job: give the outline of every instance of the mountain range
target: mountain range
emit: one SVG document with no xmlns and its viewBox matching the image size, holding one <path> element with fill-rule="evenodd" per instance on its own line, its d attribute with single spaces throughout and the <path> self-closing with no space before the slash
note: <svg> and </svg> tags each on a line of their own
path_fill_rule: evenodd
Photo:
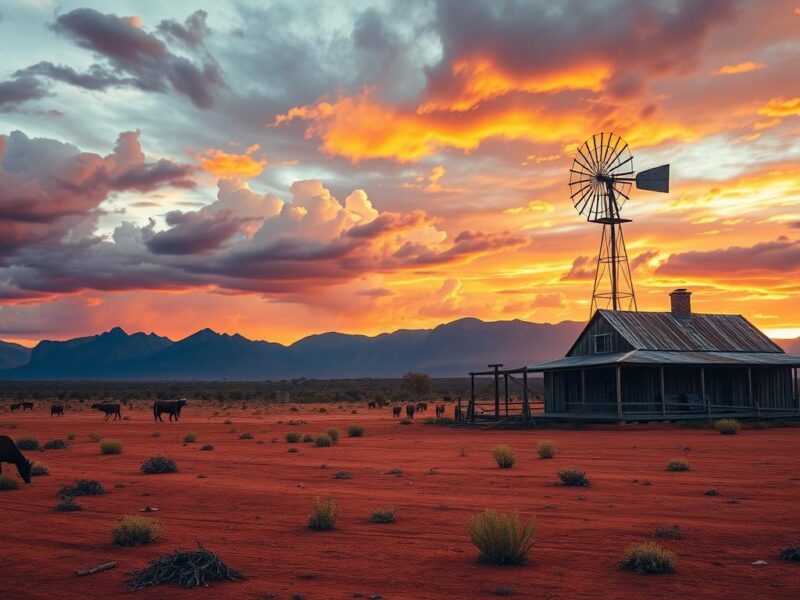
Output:
<svg viewBox="0 0 800 600">
<path fill-rule="evenodd" d="M 563 356 L 583 327 L 583 323 L 567 321 L 556 324 L 539 324 L 519 320 L 488 322 L 473 318 L 464 318 L 426 330 L 402 330 L 373 336 L 327 333 L 306 337 L 290 345 L 250 340 L 238 334 L 231 335 L 203 329 L 177 342 L 150 332 L 128 334 L 118 326 L 102 334 L 63 341 L 42 341 L 31 349 L 8 342 L 0 342 L 0 379 L 42 379 L 271 380 L 303 377 L 314 378 L 398 377 L 410 371 L 424 372 L 436 377 L 460 377 L 472 370 L 485 370 L 488 363 L 501 363 L 507 366 L 520 366 Z M 778 341 L 788 353 L 800 353 L 799 339 Z"/>
</svg>

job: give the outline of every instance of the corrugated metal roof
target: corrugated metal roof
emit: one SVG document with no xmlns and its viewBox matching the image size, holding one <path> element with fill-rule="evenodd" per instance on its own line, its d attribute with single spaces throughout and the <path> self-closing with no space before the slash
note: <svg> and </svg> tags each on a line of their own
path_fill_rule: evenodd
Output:
<svg viewBox="0 0 800 600">
<path fill-rule="evenodd" d="M 744 352 L 783 353 L 783 350 L 741 315 L 693 314 L 689 317 L 678 318 L 669 312 L 643 312 L 599 310 L 597 314 L 606 319 L 636 350 L 695 352 Z"/>
<path fill-rule="evenodd" d="M 528 371 L 538 371 L 568 369 L 588 367 L 626 365 L 649 365 L 740 366 L 800 366 L 800 356 L 778 353 L 754 352 L 711 352 L 634 350 L 629 352 L 573 356 L 528 366 Z"/>
</svg>

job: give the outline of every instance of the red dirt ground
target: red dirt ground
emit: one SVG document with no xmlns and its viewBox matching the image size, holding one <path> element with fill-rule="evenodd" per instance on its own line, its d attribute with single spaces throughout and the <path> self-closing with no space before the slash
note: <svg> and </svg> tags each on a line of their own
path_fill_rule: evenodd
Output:
<svg viewBox="0 0 800 600">
<path fill-rule="evenodd" d="M 248 581 L 216 583 L 207 591 L 161 586 L 134 593 L 139 598 L 264 598 L 270 592 L 283 599 L 300 592 L 309 600 L 380 596 L 386 599 L 455 599 L 491 598 L 496 587 L 510 587 L 518 598 L 579 599 L 634 598 L 800 598 L 800 565 L 778 561 L 779 548 L 800 544 L 800 429 L 745 430 L 736 437 L 672 426 L 597 427 L 578 431 L 473 431 L 417 423 L 405 426 L 392 419 L 388 409 L 350 414 L 351 406 L 322 415 L 305 406 L 298 413 L 274 410 L 255 416 L 251 408 L 212 418 L 210 407 L 187 406 L 180 424 L 155 423 L 146 408 L 124 412 L 130 420 L 104 423 L 101 415 L 88 411 L 52 418 L 44 412 L 2 414 L 3 434 L 47 438 L 78 436 L 70 449 L 27 454 L 50 465 L 50 473 L 15 491 L 0 492 L 0 538 L 3 544 L 0 591 L 2 599 L 121 597 L 126 573 L 178 547 L 190 550 L 198 540 L 249 576 Z M 537 533 L 531 561 L 521 568 L 480 565 L 464 528 L 468 515 L 488 507 L 537 516 Z M 655 539 L 652 532 L 657 525 L 679 525 L 686 533 L 681 540 L 657 540 L 678 554 L 677 574 L 644 576 L 618 570 L 617 563 L 629 543 Z M 138 548 L 116 548 L 110 540 L 112 522 L 147 505 L 157 507 L 163 535 L 156 543 Z M 99 479 L 110 493 L 103 496 L 78 498 L 84 512 L 54 513 L 58 489 L 78 476 Z M 305 524 L 314 496 L 333 497 L 341 504 L 343 514 L 334 532 L 312 532 Z M 299 453 L 289 453 L 284 434 L 292 429 L 315 434 L 329 425 L 344 430 L 340 444 L 326 449 L 298 443 Z M 180 473 L 144 476 L 138 469 L 143 459 L 160 452 L 176 459 Z M 575 465 L 591 477 L 590 489 L 555 486 L 557 467 Z M 489 451 L 497 444 L 510 444 L 517 452 L 517 464 L 510 470 L 498 470 Z M 93 432 L 123 441 L 122 455 L 104 456 L 88 437 Z M 368 522 L 370 511 L 389 504 L 397 509 L 397 522 L 386 526 Z M 535 447 L 540 439 L 554 439 L 560 448 L 555 459 L 539 459 Z M 117 569 L 77 579 L 73 571 L 116 560 Z M 666 472 L 667 460 L 687 456 L 693 468 L 688 472 Z M 347 438 L 344 429 L 355 421 L 365 428 L 364 438 Z M 340 469 L 353 472 L 353 479 L 337 480 L 332 477 Z M 184 433 L 198 432 L 197 443 L 182 444 Z M 288 419 L 307 419 L 305 425 L 289 426 Z M 17 476 L 15 467 L 3 464 L 4 473 Z M 720 496 L 703 495 L 708 488 L 718 488 Z M 255 440 L 239 440 L 242 432 L 253 433 Z M 402 476 L 387 474 L 391 468 L 402 468 Z M 200 451 L 204 443 L 214 444 L 214 451 Z"/>
</svg>

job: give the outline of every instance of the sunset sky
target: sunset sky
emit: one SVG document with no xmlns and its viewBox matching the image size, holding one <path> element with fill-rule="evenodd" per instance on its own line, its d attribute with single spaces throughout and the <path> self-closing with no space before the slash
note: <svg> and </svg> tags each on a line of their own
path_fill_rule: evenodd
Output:
<svg viewBox="0 0 800 600">
<path fill-rule="evenodd" d="M 615 131 L 630 143 L 636 170 L 671 162 L 671 194 L 635 192 L 622 213 L 633 220 L 625 230 L 640 310 L 665 310 L 674 287 L 692 288 L 694 311 L 742 313 L 774 338 L 800 337 L 800 1 L 565 1 L 229 2 L 0 0 L 0 339 L 29 343 L 101 332 L 115 326 L 180 338 L 203 327 L 286 343 L 312 333 L 334 330 L 368 334 L 434 325 L 462 317 L 553 322 L 587 319 L 600 230 L 575 212 L 569 198 L 568 173 L 575 147 L 596 132 Z"/>
</svg>

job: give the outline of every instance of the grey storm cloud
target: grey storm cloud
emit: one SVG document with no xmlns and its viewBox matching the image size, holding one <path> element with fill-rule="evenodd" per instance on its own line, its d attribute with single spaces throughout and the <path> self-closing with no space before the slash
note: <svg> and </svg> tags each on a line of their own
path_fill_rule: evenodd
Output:
<svg viewBox="0 0 800 600">
<path fill-rule="evenodd" d="M 91 90 L 103 90 L 111 87 L 132 86 L 144 90 L 163 93 L 173 90 L 187 97 L 197 108 L 208 109 L 214 104 L 215 95 L 225 84 L 222 71 L 214 57 L 205 49 L 204 38 L 211 32 L 205 23 L 206 15 L 205 11 L 197 11 L 188 17 L 183 25 L 171 19 L 162 21 L 156 29 L 168 40 L 177 42 L 188 51 L 189 57 L 173 52 L 166 41 L 140 27 L 134 18 L 101 13 L 91 8 L 80 8 L 58 16 L 52 26 L 54 31 L 71 39 L 79 46 L 91 51 L 97 56 L 107 61 L 108 65 L 94 64 L 83 74 L 71 67 L 44 61 L 17 71 L 17 94 L 23 97 L 15 101 L 9 89 L 7 95 L 16 103 L 44 95 L 43 85 L 35 77 L 47 78 Z M 0 107 L 3 95 L 0 90 Z"/>
<path fill-rule="evenodd" d="M 0 82 L 0 111 L 5 111 L 14 109 L 20 104 L 27 101 L 39 99 L 48 95 L 48 91 L 47 86 L 38 79 L 24 74 L 17 74 L 16 78 L 6 81 Z"/>
<path fill-rule="evenodd" d="M 749 247 L 736 246 L 706 251 L 696 251 L 674 254 L 655 270 L 656 274 L 684 276 L 688 275 L 713 273 L 726 276 L 749 275 L 753 273 L 771 273 L 782 276 L 800 269 L 800 240 L 793 240 L 782 236 L 775 241 L 759 243 Z"/>
</svg>

